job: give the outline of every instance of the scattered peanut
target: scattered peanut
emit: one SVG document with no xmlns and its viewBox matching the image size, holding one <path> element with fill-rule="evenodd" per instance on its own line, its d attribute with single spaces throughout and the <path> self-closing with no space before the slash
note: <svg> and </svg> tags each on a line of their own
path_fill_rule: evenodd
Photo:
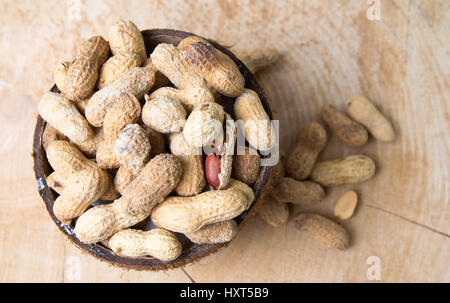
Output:
<svg viewBox="0 0 450 303">
<path fill-rule="evenodd" d="M 279 57 L 279 54 L 277 50 L 272 48 L 257 48 L 255 49 L 248 50 L 240 54 L 240 58 L 250 71 L 254 74 L 278 61 Z"/>
<path fill-rule="evenodd" d="M 348 232 L 340 225 L 336 223 L 331 220 L 320 215 L 309 213 L 302 213 L 295 218 L 295 224 L 296 228 L 312 237 L 322 245 L 327 248 L 332 248 L 341 250 L 346 249 L 349 245 L 350 240 L 350 236 Z"/>
<path fill-rule="evenodd" d="M 152 215 L 152 220 L 155 225 L 172 231 L 184 233 L 194 232 L 209 224 L 215 223 L 231 219 L 237 216 L 249 207 L 254 198 L 254 194 L 251 188 L 246 184 L 236 180 L 231 180 L 227 189 L 221 190 L 208 191 L 192 197 L 169 197 L 153 210 Z"/>
<path fill-rule="evenodd" d="M 298 180 L 304 180 L 311 174 L 319 154 L 325 147 L 327 140 L 327 134 L 324 128 L 319 123 L 313 122 L 303 127 L 300 131 L 296 145 L 287 158 L 286 169 L 288 175 Z"/>
<path fill-rule="evenodd" d="M 371 178 L 375 173 L 376 167 L 372 159 L 363 155 L 353 155 L 342 159 L 338 159 L 319 162 L 313 170 L 311 177 L 314 181 L 319 183 L 324 186 L 333 186 L 343 184 L 363 182 Z"/>
<path fill-rule="evenodd" d="M 199 244 L 210 244 L 223 243 L 231 241 L 236 235 L 238 230 L 238 226 L 234 220 L 228 220 L 224 221 L 207 225 L 197 231 L 185 234 L 186 236 L 191 242 Z"/>
<path fill-rule="evenodd" d="M 78 143 L 82 143 L 93 136 L 93 131 L 89 124 L 77 110 L 74 104 L 72 103 L 66 98 L 60 94 L 48 92 L 41 98 L 39 105 L 39 113 L 41 117 L 56 129 L 67 137 L 72 141 Z"/>
<path fill-rule="evenodd" d="M 352 96 L 347 105 L 347 110 L 350 116 L 357 121 L 367 127 L 369 131 L 377 140 L 385 142 L 390 142 L 394 141 L 396 137 L 394 129 L 392 125 L 388 119 L 366 98 L 362 96 Z"/>
<path fill-rule="evenodd" d="M 163 261 L 170 261 L 179 257 L 182 251 L 182 247 L 176 236 L 172 233 L 166 230 L 157 228 L 149 231 L 143 231 L 132 229 L 127 229 L 119 231 L 110 238 L 108 242 L 109 247 L 116 253 L 123 256 L 137 257 L 149 255 L 154 257 Z"/>
<path fill-rule="evenodd" d="M 278 227 L 287 222 L 290 214 L 290 210 L 288 204 L 279 202 L 273 195 L 273 191 L 279 183 L 281 179 L 285 177 L 285 171 L 283 163 L 282 156 L 276 165 L 272 167 L 271 175 L 265 189 L 261 194 L 258 203 L 259 206 L 257 210 L 258 215 L 268 224 L 274 227 Z"/>
<path fill-rule="evenodd" d="M 346 220 L 352 217 L 356 207 L 358 201 L 358 197 L 355 191 L 348 191 L 345 193 L 339 198 L 334 207 L 334 215 L 338 217 L 342 220 Z"/>
<path fill-rule="evenodd" d="M 260 205 L 257 211 L 258 214 L 265 222 L 274 227 L 278 227 L 284 224 L 288 221 L 290 211 L 288 204 L 279 202 L 273 197 L 272 193 L 269 192 L 259 198 L 261 198 Z"/>
<path fill-rule="evenodd" d="M 329 105 L 322 106 L 321 117 L 327 124 L 340 140 L 345 144 L 352 147 L 358 147 L 363 145 L 367 143 L 368 139 L 368 133 L 366 129 L 362 125 L 348 117 L 347 115 L 333 107 Z"/>
<path fill-rule="evenodd" d="M 319 184 L 309 181 L 298 181 L 294 179 L 290 178 L 282 178 L 278 185 L 274 188 L 273 195 L 279 202 L 301 204 L 312 204 L 317 203 L 321 201 L 325 198 L 325 193 L 323 189 Z"/>
<path fill-rule="evenodd" d="M 47 149 L 47 157 L 51 167 L 56 171 L 48 177 L 50 186 L 61 195 L 55 201 L 53 207 L 53 212 L 63 224 L 68 224 L 72 219 L 81 215 L 91 203 L 95 201 L 101 197 L 105 191 L 108 185 L 108 177 L 106 173 L 93 162 L 88 160 L 71 144 L 65 141 L 53 141 Z"/>
<path fill-rule="evenodd" d="M 275 143 L 275 134 L 272 128 L 271 122 L 267 114 L 264 109 L 257 93 L 249 89 L 245 89 L 242 95 L 237 98 L 234 104 L 234 112 L 237 120 L 242 120 L 245 124 L 245 138 L 256 149 L 265 151 L 271 149 Z"/>
<path fill-rule="evenodd" d="M 158 96 L 151 99 L 147 94 L 145 97 L 146 102 L 142 111 L 142 119 L 145 124 L 158 132 L 166 134 L 182 131 L 186 121 L 186 112 L 181 103 L 177 100 L 167 96 Z"/>
</svg>

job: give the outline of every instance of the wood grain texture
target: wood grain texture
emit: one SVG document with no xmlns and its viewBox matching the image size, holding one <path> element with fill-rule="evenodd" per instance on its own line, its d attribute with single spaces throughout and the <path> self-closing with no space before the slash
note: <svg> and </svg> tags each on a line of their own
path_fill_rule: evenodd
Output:
<svg viewBox="0 0 450 303">
<path fill-rule="evenodd" d="M 0 101 L 0 281 L 73 281 L 72 264 L 80 261 L 80 281 L 247 281 L 367 281 L 368 256 L 379 256 L 381 268 L 381 281 L 450 281 L 450 184 L 449 180 L 450 144 L 450 74 L 450 3 L 445 0 L 381 0 L 381 21 L 371 21 L 366 18 L 366 1 L 222 1 L 147 1 L 130 3 L 126 1 L 81 1 L 79 15 L 76 8 L 51 1 L 22 3 L 8 0 L 0 2 Z M 327 191 L 327 199 L 318 206 L 318 211 L 331 217 L 334 202 L 346 189 L 355 189 L 361 198 L 354 217 L 344 224 L 351 232 L 353 244 L 348 251 L 338 252 L 323 249 L 307 239 L 290 224 L 275 230 L 256 218 L 242 230 L 228 248 L 184 269 L 158 273 L 126 271 L 114 268 L 83 255 L 66 241 L 49 218 L 38 195 L 29 154 L 38 101 L 43 93 L 51 87 L 53 70 L 59 61 L 73 59 L 78 41 L 93 35 L 106 35 L 108 28 L 118 18 L 132 19 L 139 28 L 176 28 L 214 39 L 238 52 L 250 47 L 271 46 L 282 52 L 281 62 L 258 75 L 280 124 L 282 148 L 292 148 L 299 129 L 309 121 L 319 121 L 319 108 L 327 102 L 343 110 L 348 98 L 354 94 L 366 94 L 393 123 L 399 138 L 393 143 L 380 143 L 372 139 L 362 148 L 345 147 L 332 135 L 321 160 L 361 152 L 374 158 L 379 170 L 374 179 L 356 186 L 342 186 Z"/>
</svg>

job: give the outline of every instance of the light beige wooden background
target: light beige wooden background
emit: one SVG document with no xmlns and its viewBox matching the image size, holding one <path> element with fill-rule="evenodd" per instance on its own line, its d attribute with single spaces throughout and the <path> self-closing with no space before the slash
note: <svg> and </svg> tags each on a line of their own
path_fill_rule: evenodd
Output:
<svg viewBox="0 0 450 303">
<path fill-rule="evenodd" d="M 112 281 L 172 282 L 261 281 L 289 282 L 302 281 L 367 281 L 368 257 L 379 256 L 382 281 L 450 281 L 450 184 L 449 180 L 450 78 L 450 9 L 448 0 L 381 0 L 381 21 L 369 21 L 365 15 L 369 6 L 365 0 L 281 1 L 92 1 L 56 1 L 2 1 L 0 7 L 0 281 Z M 348 97 L 358 93 L 369 96 L 393 122 L 400 137 L 392 145 L 372 141 L 363 148 L 345 148 L 332 137 L 322 159 L 362 152 L 376 159 L 378 171 L 374 180 L 355 186 L 361 198 L 355 217 L 343 224 L 352 232 L 353 244 L 349 250 L 339 252 L 323 249 L 294 229 L 291 223 L 276 230 L 256 217 L 225 250 L 185 268 L 159 273 L 127 271 L 109 266 L 81 253 L 66 241 L 47 215 L 37 191 L 30 154 L 38 100 L 51 87 L 53 70 L 59 61 L 73 58 L 79 40 L 97 34 L 106 35 L 108 27 L 118 18 L 132 19 L 140 28 L 172 28 L 189 31 L 218 40 L 238 52 L 250 47 L 275 46 L 282 54 L 281 62 L 259 75 L 273 109 L 281 120 L 282 146 L 287 150 L 291 147 L 301 125 L 318 118 L 318 110 L 326 101 L 342 109 Z M 338 187 L 328 191 L 328 197 L 316 209 L 331 216 L 334 201 L 347 187 Z"/>
</svg>

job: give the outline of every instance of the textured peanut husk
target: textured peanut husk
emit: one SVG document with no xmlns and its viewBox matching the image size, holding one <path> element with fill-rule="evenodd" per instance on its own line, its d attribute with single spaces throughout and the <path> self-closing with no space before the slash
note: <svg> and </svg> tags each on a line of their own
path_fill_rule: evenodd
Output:
<svg viewBox="0 0 450 303">
<path fill-rule="evenodd" d="M 209 88 L 203 77 L 194 71 L 189 64 L 186 54 L 175 46 L 171 44 L 163 43 L 157 45 L 151 55 L 151 60 L 156 69 L 165 75 L 176 88 L 181 89 L 192 87 L 200 87 Z"/>
<path fill-rule="evenodd" d="M 172 231 L 184 233 L 194 232 L 209 224 L 215 223 L 234 218 L 247 209 L 250 205 L 254 198 L 254 194 L 251 188 L 246 184 L 236 180 L 231 180 L 228 188 L 223 190 L 216 190 L 208 191 L 192 197 L 180 197 L 174 196 L 166 198 L 163 202 L 154 209 L 152 213 L 152 220 L 155 225 Z"/>
<path fill-rule="evenodd" d="M 261 204 L 257 211 L 259 216 L 268 224 L 274 227 L 278 227 L 284 224 L 288 221 L 290 212 L 288 204 L 279 202 L 275 198 L 272 193 L 268 192 L 260 198 L 262 199 Z"/>
<path fill-rule="evenodd" d="M 130 124 L 122 129 L 114 143 L 115 147 L 115 154 L 120 165 L 132 171 L 137 174 L 141 169 L 149 160 L 151 147 L 147 135 L 141 126 L 137 124 Z"/>
<path fill-rule="evenodd" d="M 151 146 L 150 155 L 151 158 L 159 154 L 166 152 L 166 141 L 164 135 L 144 125 L 143 128 L 146 133 Z"/>
<path fill-rule="evenodd" d="M 109 53 L 109 44 L 103 37 L 99 36 L 94 36 L 82 42 L 79 51 L 79 55 L 91 56 L 97 58 L 98 65 L 101 66 L 107 61 Z"/>
<path fill-rule="evenodd" d="M 246 146 L 244 155 L 236 155 L 233 157 L 232 172 L 232 177 L 245 183 L 249 185 L 253 185 L 256 181 L 260 171 L 260 164 L 261 160 L 259 154 L 254 155 L 250 153 L 250 149 Z"/>
<path fill-rule="evenodd" d="M 147 94 L 145 97 L 146 102 L 142 110 L 142 119 L 144 124 L 161 133 L 166 134 L 178 132 L 182 130 L 185 124 L 187 114 L 186 111 L 180 102 L 176 99 L 166 96 L 157 96 L 151 99 Z"/>
<path fill-rule="evenodd" d="M 369 157 L 362 155 L 352 155 L 345 158 L 318 162 L 311 175 L 312 180 L 324 186 L 334 186 L 344 184 L 351 184 L 363 182 L 373 177 L 376 170 L 375 162 Z"/>
<path fill-rule="evenodd" d="M 140 104 L 134 95 L 127 93 L 122 93 L 119 97 L 116 103 L 114 103 L 105 116 L 103 124 L 104 134 L 104 140 L 99 146 L 96 156 L 97 163 L 103 168 L 112 169 L 121 166 L 116 156 L 114 149 L 114 142 L 122 129 L 127 125 L 138 121 L 141 113 L 141 108 Z"/>
<path fill-rule="evenodd" d="M 113 55 L 133 53 L 138 55 L 140 59 L 139 66 L 146 60 L 147 56 L 144 39 L 141 33 L 133 22 L 124 20 L 119 20 L 111 27 L 108 33 L 108 38 L 111 50 Z"/>
<path fill-rule="evenodd" d="M 204 103 L 195 106 L 193 110 L 187 119 L 183 129 L 183 134 L 186 141 L 189 144 L 195 147 L 202 147 L 212 143 L 215 138 L 219 135 L 222 129 L 225 114 L 224 113 L 223 107 L 215 103 Z M 212 124 L 213 120 L 216 124 Z"/>
<path fill-rule="evenodd" d="M 329 105 L 326 105 L 322 107 L 320 115 L 321 119 L 325 121 L 335 135 L 345 144 L 352 147 L 358 147 L 363 145 L 367 143 L 368 139 L 368 133 L 364 126 L 350 118 L 344 113 Z"/>
<path fill-rule="evenodd" d="M 98 78 L 99 65 L 98 58 L 93 56 L 80 55 L 82 56 L 77 57 L 73 63 L 69 66 L 65 74 L 64 84 L 62 88 L 62 92 L 66 97 L 72 101 L 77 102 L 81 100 L 85 99 L 91 95 L 95 86 L 95 84 Z"/>
<path fill-rule="evenodd" d="M 140 172 L 136 178 L 127 186 L 123 193 L 122 197 L 116 200 L 111 204 L 95 206 L 84 213 L 77 220 L 74 231 L 77 235 L 78 239 L 87 244 L 99 242 L 108 238 L 115 233 L 120 230 L 134 225 L 148 217 L 154 206 L 162 201 L 174 189 L 178 182 L 181 174 L 181 166 L 175 155 L 165 154 L 161 154 L 152 159 Z"/>
<path fill-rule="evenodd" d="M 152 86 L 152 90 L 156 90 L 162 87 L 164 87 L 170 85 L 170 83 L 169 79 L 154 66 L 150 57 L 148 58 L 147 58 L 143 65 L 145 67 L 151 69 L 155 72 L 155 82 L 153 88 Z"/>
<path fill-rule="evenodd" d="M 93 162 L 85 158 L 79 150 L 73 145 L 66 141 L 53 141 L 47 149 L 47 156 L 50 164 L 55 171 L 52 180 L 55 189 L 60 195 L 55 201 L 53 208 L 55 214 L 64 224 L 68 224 L 72 219 L 80 216 L 89 205 L 101 197 L 105 191 L 108 185 L 108 176 L 104 171 Z"/>
<path fill-rule="evenodd" d="M 244 88 L 245 80 L 235 63 L 226 55 L 217 49 L 203 38 L 192 36 L 182 40 L 179 44 L 177 48 L 184 50 L 190 66 L 199 74 L 216 90 L 222 95 L 230 97 L 236 97 L 242 94 Z"/>
<path fill-rule="evenodd" d="M 137 175 L 132 170 L 128 169 L 123 166 L 121 166 L 117 171 L 117 172 L 114 179 L 114 185 L 117 191 L 122 195 L 126 188 L 136 177 Z"/>
<path fill-rule="evenodd" d="M 173 191 L 181 178 L 182 169 L 181 164 L 175 155 L 167 154 L 160 154 L 152 159 L 140 172 L 138 176 L 127 187 L 124 192 L 123 196 L 125 211 L 131 215 L 135 215 L 142 212 L 149 211 L 157 204 L 163 201 L 165 197 Z"/>
<path fill-rule="evenodd" d="M 302 128 L 299 133 L 296 145 L 290 153 L 286 161 L 286 171 L 289 176 L 298 180 L 304 180 L 310 175 L 315 165 L 320 152 L 325 148 L 327 140 L 327 135 L 326 131 L 319 123 L 311 122 Z"/>
<path fill-rule="evenodd" d="M 104 140 L 104 135 L 103 128 L 93 128 L 93 136 L 83 142 L 79 143 L 73 142 L 76 147 L 86 156 L 89 158 L 95 158 L 97 150 Z"/>
<path fill-rule="evenodd" d="M 308 181 L 298 181 L 294 179 L 290 178 L 282 178 L 275 188 L 274 187 L 273 195 L 278 201 L 286 203 L 305 204 L 313 204 L 317 203 L 321 201 L 325 198 L 325 193 L 323 188 L 318 184 L 314 182 Z"/>
<path fill-rule="evenodd" d="M 54 141 L 59 140 L 67 141 L 69 139 L 49 124 L 46 124 L 42 137 L 42 143 L 44 150 L 47 150 L 48 146 Z"/>
<path fill-rule="evenodd" d="M 317 214 L 307 213 L 303 213 L 296 216 L 295 220 L 295 224 L 296 228 L 305 233 L 309 236 L 314 239 L 323 246 L 327 248 L 332 248 L 342 250 L 347 248 L 350 244 L 350 235 L 345 228 L 331 220 L 327 218 Z"/>
<path fill-rule="evenodd" d="M 137 54 L 129 53 L 125 53 L 116 55 L 110 58 L 101 66 L 98 79 L 96 85 L 97 89 L 102 89 L 116 80 L 121 76 L 132 68 L 140 66 L 141 58 Z"/>
<path fill-rule="evenodd" d="M 194 232 L 184 234 L 191 242 L 199 244 L 210 244 L 223 243 L 231 241 L 236 235 L 238 230 L 238 226 L 234 220 L 229 220 L 211 224 L 210 224 Z"/>
<path fill-rule="evenodd" d="M 61 94 L 50 92 L 44 94 L 39 103 L 39 114 L 51 125 L 56 129 L 67 137 L 72 141 L 78 143 L 82 143 L 93 136 L 93 131 L 87 120 L 79 113 L 74 104 Z"/>
<path fill-rule="evenodd" d="M 96 127 L 102 126 L 104 121 L 105 116 L 111 107 L 116 103 L 123 93 L 128 93 L 134 95 L 138 101 L 143 98 L 146 93 L 150 90 L 154 83 L 155 77 L 155 72 L 147 68 L 138 67 L 134 67 L 109 85 L 94 93 L 90 99 L 85 111 L 85 115 L 90 124 Z"/>
<path fill-rule="evenodd" d="M 147 255 L 152 256 L 163 261 L 170 261 L 175 259 L 182 253 L 182 245 L 174 234 L 166 230 L 157 228 L 149 231 L 143 231 L 132 229 L 128 229 L 122 230 L 113 235 L 108 241 L 108 245 L 115 253 L 126 256 L 135 257 L 145 256 Z"/>
<path fill-rule="evenodd" d="M 182 167 L 182 176 L 175 190 L 178 195 L 183 196 L 193 196 L 198 194 L 202 191 L 206 184 L 204 167 L 203 162 L 203 157 L 200 151 L 198 151 L 187 143 L 184 138 L 183 133 L 175 133 L 170 136 L 170 149 L 172 153 L 177 156 L 181 163 Z"/>
<path fill-rule="evenodd" d="M 275 133 L 272 128 L 271 122 L 263 107 L 260 99 L 257 93 L 249 89 L 245 89 L 243 93 L 236 100 L 234 104 L 234 113 L 237 120 L 242 120 L 245 124 L 245 132 L 244 132 L 246 140 L 256 149 L 265 151 L 271 149 L 275 143 Z"/>
<path fill-rule="evenodd" d="M 190 113 L 193 109 L 195 105 L 205 103 L 214 102 L 214 97 L 210 90 L 206 88 L 200 87 L 193 87 L 182 89 L 178 89 L 170 87 L 161 87 L 150 94 L 150 100 L 158 96 L 167 96 L 177 100 L 182 103 L 187 112 Z"/>
<path fill-rule="evenodd" d="M 394 129 L 391 123 L 366 97 L 360 96 L 352 96 L 347 105 L 347 111 L 351 117 L 366 127 L 369 131 L 377 140 L 385 142 L 391 142 L 395 140 L 396 136 Z"/>
</svg>

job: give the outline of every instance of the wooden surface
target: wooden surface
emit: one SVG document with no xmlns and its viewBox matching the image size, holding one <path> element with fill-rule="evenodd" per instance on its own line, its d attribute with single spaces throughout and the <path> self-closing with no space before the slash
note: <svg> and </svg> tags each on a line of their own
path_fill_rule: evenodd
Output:
<svg viewBox="0 0 450 303">
<path fill-rule="evenodd" d="M 450 1 L 427 0 L 381 1 L 381 21 L 369 21 L 365 15 L 369 5 L 360 0 L 288 1 L 163 1 L 127 2 L 125 1 L 82 1 L 78 11 L 77 1 L 47 1 L 1 1 L 0 6 L 0 234 L 0 281 L 176 282 L 257 281 L 291 282 L 306 281 L 352 281 L 369 282 L 367 259 L 371 256 L 379 257 L 381 281 L 450 281 L 450 184 L 449 180 L 450 80 Z M 287 151 L 293 144 L 300 126 L 317 119 L 320 106 L 328 102 L 342 109 L 352 94 L 366 94 L 393 121 L 399 137 L 393 144 L 372 141 L 362 148 L 345 148 L 332 136 L 321 158 L 325 159 L 355 153 L 365 153 L 376 160 L 378 171 L 374 179 L 354 187 L 361 197 L 355 216 L 343 224 L 352 232 L 353 244 L 350 249 L 340 252 L 323 249 L 294 229 L 291 223 L 277 229 L 271 228 L 258 218 L 249 223 L 226 249 L 196 264 L 165 272 L 135 272 L 113 268 L 81 253 L 66 240 L 50 219 L 37 192 L 30 155 L 32 135 L 39 98 L 52 84 L 52 74 L 57 62 L 73 58 L 79 40 L 97 34 L 106 35 L 107 29 L 118 18 L 132 19 L 140 28 L 172 28 L 194 32 L 232 46 L 238 52 L 250 47 L 274 46 L 283 54 L 280 63 L 258 75 L 280 123 L 282 147 Z M 350 185 L 328 189 L 327 199 L 313 209 L 331 217 L 334 202 Z"/>
</svg>

